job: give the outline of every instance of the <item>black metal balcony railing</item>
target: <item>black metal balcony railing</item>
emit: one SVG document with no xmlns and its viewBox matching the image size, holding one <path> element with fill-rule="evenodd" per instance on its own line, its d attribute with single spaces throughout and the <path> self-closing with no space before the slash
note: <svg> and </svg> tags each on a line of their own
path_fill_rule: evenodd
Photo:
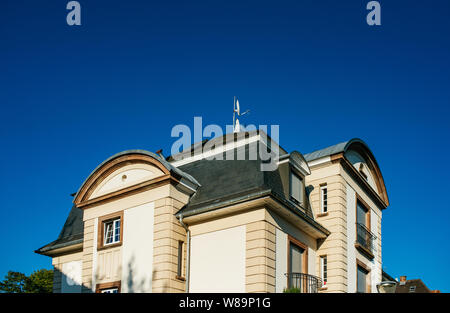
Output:
<svg viewBox="0 0 450 313">
<path fill-rule="evenodd" d="M 369 231 L 365 226 L 359 223 L 356 224 L 357 230 L 357 243 L 358 243 L 366 249 L 369 250 L 372 254 L 373 250 L 373 242 L 376 238 L 376 236 Z"/>
<path fill-rule="evenodd" d="M 285 275 L 288 279 L 288 288 L 291 292 L 308 293 L 317 293 L 319 289 L 322 285 L 321 278 L 312 275 L 301 273 L 286 273 Z"/>
</svg>

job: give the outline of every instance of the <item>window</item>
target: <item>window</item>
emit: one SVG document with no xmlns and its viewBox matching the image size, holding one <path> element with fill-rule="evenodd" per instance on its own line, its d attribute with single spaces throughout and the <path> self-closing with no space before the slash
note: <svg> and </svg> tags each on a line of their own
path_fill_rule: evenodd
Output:
<svg viewBox="0 0 450 313">
<path fill-rule="evenodd" d="M 111 288 L 107 289 L 104 289 L 99 292 L 103 293 L 118 293 L 118 288 Z"/>
<path fill-rule="evenodd" d="M 121 281 L 117 281 L 113 282 L 97 284 L 96 287 L 96 293 L 120 293 L 121 287 Z"/>
<path fill-rule="evenodd" d="M 299 288 L 303 292 L 307 291 L 308 285 L 307 276 L 303 275 L 307 273 L 307 259 L 308 261 L 307 252 L 307 246 L 302 243 L 294 238 L 295 237 L 288 236 L 289 243 L 288 250 L 288 276 L 287 274 L 289 288 Z"/>
<path fill-rule="evenodd" d="M 328 209 L 327 202 L 328 198 L 327 191 L 327 186 L 325 185 L 320 187 L 320 191 L 321 207 L 321 213 L 327 213 Z"/>
<path fill-rule="evenodd" d="M 104 222 L 104 244 L 105 246 L 111 244 L 120 242 L 120 218 L 110 221 Z"/>
<path fill-rule="evenodd" d="M 412 293 L 416 291 L 416 286 L 410 286 L 409 291 L 410 292 Z"/>
<path fill-rule="evenodd" d="M 303 273 L 303 255 L 305 250 L 298 246 L 290 242 L 289 247 L 289 267 L 288 286 L 291 288 L 298 288 L 302 289 L 304 282 L 303 276 L 300 274 Z"/>
<path fill-rule="evenodd" d="M 293 200 L 298 204 L 303 204 L 303 194 L 304 190 L 303 185 L 303 181 L 301 177 L 293 171 L 291 171 L 290 178 L 290 196 L 291 200 Z"/>
<path fill-rule="evenodd" d="M 302 264 L 303 266 L 303 257 L 304 249 L 292 243 L 290 243 L 290 273 L 302 273 L 303 271 Z"/>
<path fill-rule="evenodd" d="M 99 217 L 98 222 L 98 232 L 97 249 L 100 250 L 119 246 L 122 244 L 123 232 L 123 211 L 110 214 L 105 216 Z"/>
<path fill-rule="evenodd" d="M 322 282 L 323 287 L 324 286 L 326 286 L 327 280 L 327 256 L 325 255 L 320 257 L 320 270 Z"/>
<path fill-rule="evenodd" d="M 357 268 L 357 293 L 366 293 L 367 291 L 367 279 L 368 271 L 364 268 L 362 266 L 358 265 Z"/>
<path fill-rule="evenodd" d="M 178 256 L 177 273 L 177 278 L 181 278 L 182 276 L 182 272 L 183 254 L 183 241 L 179 241 L 178 244 Z"/>
<path fill-rule="evenodd" d="M 372 253 L 373 247 L 373 243 L 375 236 L 371 233 L 370 228 L 371 230 L 370 221 L 370 211 L 361 199 L 358 198 L 356 206 L 356 240 L 357 248 L 361 250 L 367 256 L 372 259 L 374 257 Z"/>
<path fill-rule="evenodd" d="M 358 199 L 357 204 L 357 223 L 367 227 L 368 225 L 368 210 Z"/>
</svg>

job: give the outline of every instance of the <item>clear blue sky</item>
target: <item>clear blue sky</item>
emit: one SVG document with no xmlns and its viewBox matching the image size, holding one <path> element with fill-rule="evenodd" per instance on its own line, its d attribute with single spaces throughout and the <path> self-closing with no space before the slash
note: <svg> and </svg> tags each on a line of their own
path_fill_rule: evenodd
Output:
<svg viewBox="0 0 450 313">
<path fill-rule="evenodd" d="M 243 123 L 280 124 L 280 143 L 286 149 L 305 153 L 355 137 L 364 139 L 375 154 L 385 179 L 391 204 L 383 216 L 383 267 L 394 277 L 422 278 L 430 288 L 448 292 L 450 250 L 448 236 L 450 217 L 448 190 L 450 71 L 450 2 L 446 0 L 424 1 L 381 1 L 382 27 L 369 27 L 366 23 L 366 0 L 338 1 L 333 0 L 259 1 L 126 1 L 82 0 L 82 27 L 66 25 L 66 1 L 28 1 L 12 0 L 0 2 L 0 145 L 0 235 L 1 241 L 0 278 L 9 270 L 26 272 L 51 267 L 50 258 L 34 254 L 34 250 L 56 238 L 71 208 L 71 196 L 91 171 L 106 158 L 125 149 L 141 148 L 153 151 L 163 148 L 167 154 L 174 139 L 170 137 L 171 127 L 181 123 L 192 125 L 194 116 L 203 116 L 204 123 L 231 124 L 232 97 L 238 95 L 243 108 L 252 110 Z"/>
</svg>

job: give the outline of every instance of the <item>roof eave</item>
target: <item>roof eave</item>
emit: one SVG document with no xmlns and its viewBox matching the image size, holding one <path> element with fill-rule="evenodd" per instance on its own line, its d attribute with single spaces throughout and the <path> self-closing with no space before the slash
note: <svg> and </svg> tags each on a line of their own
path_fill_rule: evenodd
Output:
<svg viewBox="0 0 450 313">
<path fill-rule="evenodd" d="M 56 255 L 72 252 L 79 250 L 81 251 L 83 247 L 83 239 L 78 239 L 76 240 L 60 244 L 53 245 L 47 248 L 46 248 L 48 245 L 42 247 L 34 251 L 35 253 L 43 255 L 52 257 Z"/>
<path fill-rule="evenodd" d="M 248 202 L 261 199 L 271 199 L 276 202 L 282 207 L 286 209 L 302 220 L 315 230 L 317 238 L 325 238 L 332 233 L 322 225 L 287 201 L 274 193 L 270 190 L 263 190 L 249 195 L 232 199 L 218 203 L 216 203 L 197 208 L 191 211 L 185 212 L 182 209 L 176 213 L 176 217 L 178 218 L 182 217 L 186 223 L 190 223 L 189 218 L 194 221 L 193 217 L 205 214 L 205 219 L 207 214 L 225 208 L 237 205 L 244 202 Z M 274 208 L 273 202 L 269 202 L 265 201 L 265 203 Z"/>
</svg>

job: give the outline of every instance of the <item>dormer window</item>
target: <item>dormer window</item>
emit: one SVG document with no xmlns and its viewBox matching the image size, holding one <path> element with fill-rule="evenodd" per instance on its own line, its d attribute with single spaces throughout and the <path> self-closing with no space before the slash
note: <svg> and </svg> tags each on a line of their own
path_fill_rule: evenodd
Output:
<svg viewBox="0 0 450 313">
<path fill-rule="evenodd" d="M 302 206 L 303 202 L 304 186 L 302 177 L 295 172 L 295 171 L 291 170 L 290 175 L 290 199 L 294 201 L 296 203 Z"/>
</svg>

